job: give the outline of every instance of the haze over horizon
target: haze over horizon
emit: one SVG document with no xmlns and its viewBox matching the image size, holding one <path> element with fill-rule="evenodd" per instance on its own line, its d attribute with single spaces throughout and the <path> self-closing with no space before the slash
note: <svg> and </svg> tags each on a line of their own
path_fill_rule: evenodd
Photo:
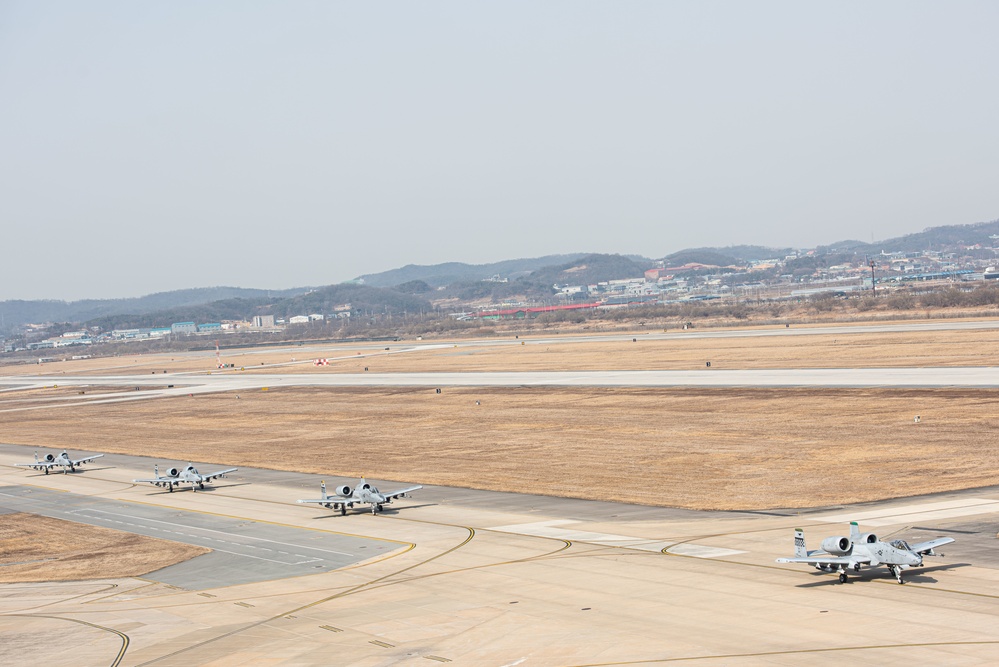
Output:
<svg viewBox="0 0 999 667">
<path fill-rule="evenodd" d="M 998 5 L 992 2 L 837 4 L 707 2 L 387 3 L 7 2 L 0 4 L 0 213 L 3 224 L 0 300 L 114 298 L 217 285 L 274 289 L 330 284 L 411 264 L 480 263 L 585 251 L 660 257 L 686 248 L 743 244 L 806 248 L 846 240 L 879 241 L 936 226 L 986 221 L 998 218 L 999 91 L 994 84 Z"/>
</svg>

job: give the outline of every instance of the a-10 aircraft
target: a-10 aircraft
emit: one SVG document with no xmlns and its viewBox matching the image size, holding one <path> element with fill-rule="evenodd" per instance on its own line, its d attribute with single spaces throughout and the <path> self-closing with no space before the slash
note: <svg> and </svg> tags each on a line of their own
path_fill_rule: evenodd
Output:
<svg viewBox="0 0 999 667">
<path fill-rule="evenodd" d="M 45 474 L 49 474 L 51 467 L 62 467 L 64 473 L 71 472 L 75 472 L 77 467 L 82 465 L 97 458 L 105 456 L 100 454 L 73 460 L 65 449 L 58 456 L 53 454 L 46 454 L 42 460 L 39 460 L 37 450 L 34 454 L 35 463 L 30 463 L 16 464 L 16 466 L 23 467 L 29 467 L 36 470 L 44 470 Z"/>
<path fill-rule="evenodd" d="M 192 491 L 205 488 L 205 484 L 217 478 L 223 478 L 228 473 L 237 471 L 239 468 L 231 468 L 207 474 L 201 474 L 192 464 L 188 464 L 182 471 L 177 468 L 170 468 L 162 477 L 158 471 L 158 463 L 154 467 L 154 478 L 133 479 L 134 483 L 144 482 L 151 483 L 158 487 L 166 486 L 171 494 L 179 484 L 191 484 Z"/>
<path fill-rule="evenodd" d="M 328 495 L 324 480 L 321 484 L 321 499 L 300 499 L 297 503 L 307 503 L 318 504 L 329 509 L 339 510 L 341 515 L 345 515 L 348 508 L 353 508 L 354 504 L 370 503 L 372 514 L 376 514 L 381 511 L 384 505 L 390 503 L 393 499 L 400 498 L 413 491 L 422 489 L 422 486 L 418 485 L 386 493 L 380 492 L 377 488 L 372 486 L 362 477 L 355 489 L 345 485 L 335 488 L 335 495 Z"/>
<path fill-rule="evenodd" d="M 861 534 L 857 522 L 850 522 L 850 538 L 840 536 L 828 537 L 822 542 L 820 550 L 807 551 L 803 529 L 795 529 L 795 556 L 790 558 L 777 558 L 777 563 L 808 563 L 822 571 L 839 573 L 839 581 L 844 584 L 848 579 L 847 570 L 859 572 L 864 565 L 872 566 L 885 565 L 900 585 L 904 583 L 902 576 L 903 570 L 923 564 L 923 556 L 939 556 L 932 550 L 939 546 L 954 542 L 954 538 L 944 537 L 911 545 L 900 539 L 885 543 L 872 533 Z"/>
</svg>

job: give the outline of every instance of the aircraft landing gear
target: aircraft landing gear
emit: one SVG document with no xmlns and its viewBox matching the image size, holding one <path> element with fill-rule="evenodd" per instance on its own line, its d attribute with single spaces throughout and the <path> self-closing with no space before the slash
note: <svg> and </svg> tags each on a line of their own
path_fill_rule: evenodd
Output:
<svg viewBox="0 0 999 667">
<path fill-rule="evenodd" d="M 47 466 L 44 470 L 46 475 L 48 475 L 50 471 L 48 467 Z"/>
<path fill-rule="evenodd" d="M 848 581 L 848 577 L 846 573 L 844 572 L 840 572 L 839 575 L 839 582 L 841 583 L 845 583 Z"/>
<path fill-rule="evenodd" d="M 341 516 L 345 516 L 346 514 L 346 507 L 343 505 L 341 505 L 339 509 L 340 509 L 340 512 Z"/>
<path fill-rule="evenodd" d="M 376 503 L 372 505 L 372 514 L 375 515 L 380 511 L 381 511 L 381 505 Z"/>
<path fill-rule="evenodd" d="M 168 484 L 168 489 L 170 493 L 174 492 L 174 488 L 173 484 Z"/>
<path fill-rule="evenodd" d="M 896 581 L 900 584 L 904 584 L 904 581 L 902 577 L 902 570 L 900 567 L 893 565 L 889 565 L 888 568 L 890 573 L 895 577 Z"/>
<path fill-rule="evenodd" d="M 199 488 L 203 490 L 205 487 L 203 482 L 199 483 Z"/>
</svg>

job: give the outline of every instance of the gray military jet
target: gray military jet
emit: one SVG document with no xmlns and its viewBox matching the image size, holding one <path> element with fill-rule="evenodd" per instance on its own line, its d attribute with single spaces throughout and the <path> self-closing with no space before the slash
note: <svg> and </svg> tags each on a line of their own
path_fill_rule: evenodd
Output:
<svg viewBox="0 0 999 667">
<path fill-rule="evenodd" d="M 899 584 L 903 584 L 902 571 L 914 567 L 923 566 L 923 556 L 943 556 L 934 552 L 934 548 L 954 542 L 954 538 L 944 537 L 911 545 L 900 539 L 885 543 L 872 533 L 861 534 L 857 522 L 850 522 L 850 538 L 840 536 L 828 537 L 822 542 L 820 550 L 807 551 L 803 529 L 795 529 L 795 556 L 790 558 L 777 558 L 777 563 L 805 563 L 813 565 L 820 571 L 838 572 L 840 584 L 848 581 L 847 570 L 859 572 L 864 565 L 872 566 L 885 565 Z"/>
<path fill-rule="evenodd" d="M 324 480 L 321 484 L 321 499 L 300 499 L 297 503 L 307 503 L 318 504 L 328 509 L 339 510 L 341 515 L 345 515 L 348 508 L 352 508 L 356 504 L 365 503 L 371 505 L 372 515 L 382 511 L 383 506 L 398 498 L 405 497 L 408 493 L 424 488 L 418 485 L 386 493 L 380 492 L 377 488 L 372 486 L 362 477 L 355 489 L 345 485 L 335 488 L 335 495 L 328 495 Z"/>
<path fill-rule="evenodd" d="M 192 491 L 205 488 L 205 484 L 217 478 L 224 478 L 226 474 L 239 470 L 234 468 L 222 470 L 207 474 L 201 474 L 192 464 L 188 464 L 182 471 L 177 468 L 170 468 L 165 475 L 161 476 L 158 471 L 158 463 L 154 467 L 154 478 L 133 479 L 134 483 L 146 482 L 151 483 L 158 487 L 166 486 L 171 493 L 181 484 L 191 484 Z"/>
<path fill-rule="evenodd" d="M 44 458 L 40 460 L 37 451 L 34 454 L 34 463 L 15 464 L 16 466 L 23 467 L 29 467 L 36 470 L 44 470 L 45 474 L 49 474 L 51 467 L 62 467 L 64 473 L 75 472 L 77 467 L 82 465 L 97 458 L 105 456 L 100 454 L 73 460 L 65 449 L 58 456 L 53 454 L 46 454 Z"/>
</svg>

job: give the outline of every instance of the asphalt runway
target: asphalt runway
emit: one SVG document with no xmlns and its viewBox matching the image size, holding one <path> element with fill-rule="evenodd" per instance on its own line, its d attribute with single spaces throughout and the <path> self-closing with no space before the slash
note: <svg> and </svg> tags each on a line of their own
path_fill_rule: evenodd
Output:
<svg viewBox="0 0 999 667">
<path fill-rule="evenodd" d="M 54 491 L 36 487 L 0 486 L 0 509 L 9 512 L 26 512 L 210 548 L 212 552 L 146 575 L 148 579 L 190 590 L 198 590 L 298 576 L 336 569 L 401 548 L 404 544 L 325 532 L 319 532 L 240 519 Z"/>
<path fill-rule="evenodd" d="M 584 521 L 638 521 L 666 516 L 679 519 L 707 518 L 731 515 L 733 512 L 708 512 L 675 508 L 635 505 L 598 500 L 564 498 L 528 493 L 514 493 L 429 485 L 424 485 L 412 498 L 384 506 L 384 515 L 391 516 L 405 512 L 404 507 L 433 505 L 523 514 L 556 512 L 562 518 Z M 296 504 L 297 499 L 318 497 L 321 482 L 325 481 L 329 490 L 341 485 L 355 486 L 358 480 L 353 478 L 246 467 L 239 466 L 239 470 L 211 483 L 204 491 L 198 491 L 194 495 L 222 493 L 232 497 L 254 497 L 253 484 L 284 488 L 283 500 L 303 516 L 327 517 L 335 524 L 342 520 L 338 513 L 318 506 Z M 82 472 L 72 473 L 69 477 L 92 477 L 103 480 L 117 480 L 121 475 L 112 476 L 109 471 L 121 468 L 134 472 L 134 477 L 149 474 L 158 463 L 161 471 L 167 467 L 191 463 L 205 474 L 224 467 L 211 462 L 187 461 L 168 461 L 144 456 L 107 453 L 102 458 L 81 468 Z M 33 460 L 34 447 L 0 443 L 0 455 L 7 455 L 12 462 L 29 462 Z M 169 492 L 148 484 L 135 485 L 151 504 L 169 496 Z M 411 485 L 417 482 L 391 481 L 367 478 L 368 482 L 385 492 Z M 27 469 L 17 469 L 23 476 L 7 477 L 5 481 L 31 483 L 33 478 L 42 478 L 45 474 Z M 370 513 L 364 504 L 348 511 L 348 515 Z M 80 452 L 70 449 L 69 454 L 75 458 L 100 452 Z M 191 494 L 189 487 L 185 486 L 172 495 Z M 49 452 L 39 447 L 39 456 Z M 6 504 L 0 495 L 0 509 Z M 60 476 L 62 472 L 54 472 L 50 476 Z M 336 531 L 336 524 L 327 528 Z M 737 514 L 756 515 L 752 512 Z"/>
<path fill-rule="evenodd" d="M 200 573 L 165 568 L 151 577 L 0 586 L 0 628 L 6 644 L 28 650 L 38 663 L 94 665 L 123 664 L 164 667 L 204 664 L 424 664 L 604 666 L 694 660 L 699 664 L 839 665 L 844 659 L 904 664 L 992 665 L 999 643 L 996 621 L 999 593 L 999 556 L 995 536 L 999 487 L 849 506 L 761 512 L 700 512 L 523 494 L 429 486 L 377 516 L 361 511 L 344 516 L 294 500 L 315 496 L 321 476 L 242 467 L 209 491 L 171 493 L 129 480 L 149 471 L 153 459 L 111 454 L 79 473 L 46 475 L 11 466 L 31 456 L 32 448 L 2 444 L 0 454 L 0 511 L 18 509 L 208 546 L 223 552 L 193 559 L 203 565 L 224 557 Z M 899 586 L 883 567 L 852 574 L 847 584 L 807 566 L 775 564 L 774 558 L 793 554 L 793 527 L 804 527 L 813 549 L 826 536 L 844 534 L 848 515 L 875 524 L 881 538 L 917 540 L 946 535 L 958 540 L 944 549 L 945 556 L 906 573 L 906 586 Z M 356 562 L 362 547 L 374 543 L 397 548 L 385 557 Z M 351 553 L 356 566 L 318 569 L 340 555 L 328 551 Z M 259 568 L 260 579 L 234 587 L 242 568 Z M 385 491 L 406 485 L 370 479 Z M 149 584 L 148 578 L 173 584 L 180 589 Z M 209 462 L 193 462 L 207 472 L 217 467 Z M 311 576 L 286 576 L 296 566 Z M 354 481 L 328 476 L 328 485 Z M 196 592 L 205 580 L 212 594 Z M 340 533 L 355 535 L 352 548 Z"/>
<path fill-rule="evenodd" d="M 132 401 L 193 394 L 246 391 L 286 387 L 494 387 L 638 387 L 679 388 L 683 387 L 756 388 L 999 388 L 999 367 L 951 367 L 946 368 L 901 368 L 734 370 L 711 368 L 694 371 L 628 371 L 413 373 L 301 375 L 255 375 L 251 372 L 206 375 L 162 376 L 77 376 L 0 378 L 0 387 L 14 388 L 134 386 L 138 391 L 103 396 L 92 394 L 83 400 L 76 395 L 37 400 L 32 405 L 3 408 L 4 412 Z"/>
<path fill-rule="evenodd" d="M 999 514 L 999 501 L 983 501 L 980 497 L 999 494 L 999 486 L 844 506 L 778 509 L 763 511 L 704 511 L 542 495 L 426 485 L 409 498 L 386 505 L 380 517 L 407 519 L 414 510 L 435 508 L 443 512 L 456 511 L 504 516 L 556 518 L 555 522 L 542 520 L 509 524 L 479 523 L 476 528 L 584 542 L 622 546 L 628 538 L 609 531 L 600 533 L 579 529 L 585 524 L 608 526 L 658 521 L 703 522 L 784 518 L 805 526 L 810 535 L 830 535 L 853 519 L 866 529 L 881 532 L 880 526 L 908 523 L 925 539 L 951 533 L 934 533 L 940 525 L 964 532 L 956 553 L 972 551 L 977 565 L 999 569 L 999 549 L 994 549 L 996 527 L 987 521 L 968 519 Z M 9 490 L 0 486 L 0 510 L 33 511 L 27 503 L 45 500 L 54 517 L 128 530 L 226 551 L 237 551 L 236 547 L 212 543 L 211 529 L 238 534 L 250 532 L 252 537 L 347 552 L 364 559 L 399 548 L 400 543 L 321 545 L 308 530 L 294 538 L 268 531 L 272 526 L 191 512 L 175 529 L 155 521 L 173 521 L 177 512 L 166 511 L 167 518 L 144 510 L 183 495 L 200 504 L 195 498 L 225 494 L 225 498 L 253 500 L 259 498 L 255 486 L 267 487 L 269 496 L 303 520 L 321 521 L 323 530 L 351 532 L 357 528 L 359 515 L 368 518 L 370 513 L 365 504 L 348 511 L 347 517 L 316 505 L 297 505 L 297 498 L 317 498 L 321 481 L 330 489 L 340 485 L 356 486 L 356 478 L 242 467 L 194 494 L 188 489 L 171 494 L 149 484 L 133 485 L 143 499 L 143 504 L 129 504 L 128 517 L 114 516 L 106 512 L 126 513 L 120 508 L 97 506 L 102 499 L 20 487 L 23 505 L 12 504 Z M 70 475 L 110 482 L 132 477 L 142 471 L 187 462 L 168 462 L 148 457 L 107 453 L 95 466 Z M 292 564 L 295 559 L 283 554 L 281 567 L 266 567 L 267 560 L 251 564 L 261 575 L 256 581 L 296 575 L 289 571 L 330 570 L 340 554 L 318 554 L 302 551 L 298 554 L 330 562 Z M 31 460 L 34 448 L 0 443 L 0 455 L 11 461 Z M 366 478 L 369 483 L 386 492 L 416 483 Z M 44 474 L 18 468 L 19 477 L 6 477 L 8 483 L 21 479 L 27 485 Z M 270 556 L 262 551 L 243 546 L 240 551 L 244 558 Z M 212 462 L 192 462 L 198 469 L 207 472 L 223 467 Z M 193 579 L 164 582 L 190 589 Z M 72 507 L 61 506 L 67 495 L 75 499 Z M 249 544 L 286 551 L 276 547 L 250 540 Z M 940 515 L 939 506 L 952 508 Z M 86 509 L 92 504 L 103 513 Z M 136 528 L 147 523 L 146 533 Z M 151 520 L 137 521 L 136 514 Z"/>
</svg>

